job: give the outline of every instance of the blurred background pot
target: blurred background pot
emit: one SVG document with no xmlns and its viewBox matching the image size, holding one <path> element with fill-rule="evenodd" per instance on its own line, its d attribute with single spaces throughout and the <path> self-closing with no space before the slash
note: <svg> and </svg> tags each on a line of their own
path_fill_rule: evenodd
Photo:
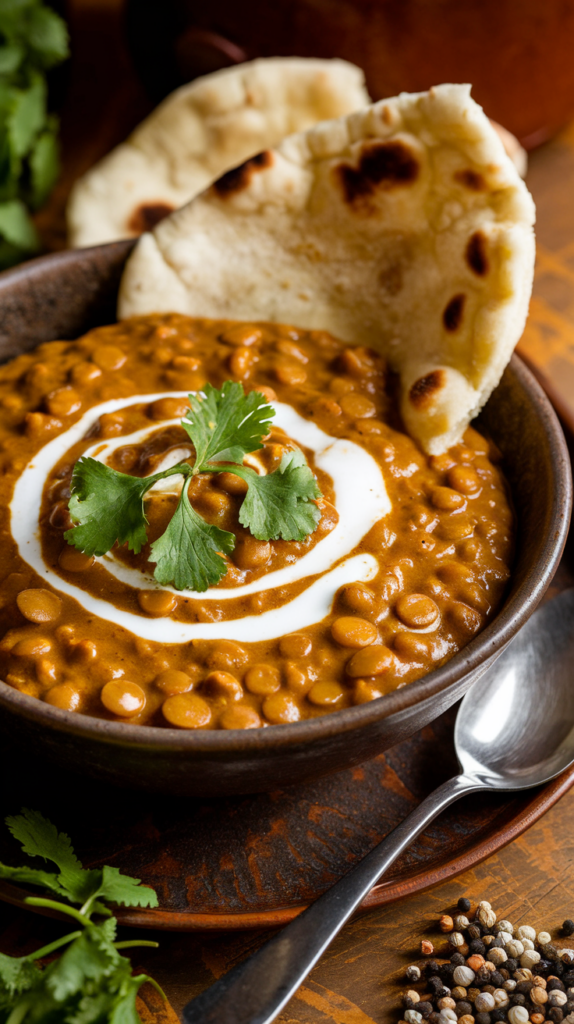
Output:
<svg viewBox="0 0 574 1024">
<path fill-rule="evenodd" d="M 528 149 L 551 137 L 574 113 L 574 0 L 272 0 L 247 0 L 241 4 L 228 0 L 127 0 L 127 30 L 133 57 L 145 85 L 156 100 L 195 76 L 260 56 L 291 55 L 346 58 L 364 68 L 370 93 L 375 100 L 401 92 L 423 90 L 444 81 L 473 83 L 473 95 L 491 117 L 512 131 Z"/>
</svg>

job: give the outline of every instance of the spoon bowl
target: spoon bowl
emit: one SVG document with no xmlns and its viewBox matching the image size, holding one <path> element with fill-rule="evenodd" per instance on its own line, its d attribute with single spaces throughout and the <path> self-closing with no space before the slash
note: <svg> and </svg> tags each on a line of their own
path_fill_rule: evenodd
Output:
<svg viewBox="0 0 574 1024">
<path fill-rule="evenodd" d="M 570 589 L 543 605 L 528 622 L 495 663 L 467 693 L 459 709 L 455 730 L 455 747 L 463 773 L 491 789 L 518 790 L 542 784 L 560 774 L 574 759 L 574 589 Z"/>
</svg>

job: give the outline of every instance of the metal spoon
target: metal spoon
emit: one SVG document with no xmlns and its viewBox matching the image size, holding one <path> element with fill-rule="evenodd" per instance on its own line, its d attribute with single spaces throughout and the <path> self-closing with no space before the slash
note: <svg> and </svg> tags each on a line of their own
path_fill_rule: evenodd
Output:
<svg viewBox="0 0 574 1024">
<path fill-rule="evenodd" d="M 511 791 L 539 785 L 557 776 L 574 761 L 574 589 L 570 589 L 540 608 L 491 668 L 473 686 L 463 700 L 456 720 L 455 747 L 462 773 L 439 786 L 410 815 L 345 876 L 250 958 L 237 966 L 184 1008 L 183 1017 L 186 1024 L 270 1024 L 290 999 L 349 917 L 392 863 L 441 811 L 465 794 L 480 790 Z"/>
</svg>

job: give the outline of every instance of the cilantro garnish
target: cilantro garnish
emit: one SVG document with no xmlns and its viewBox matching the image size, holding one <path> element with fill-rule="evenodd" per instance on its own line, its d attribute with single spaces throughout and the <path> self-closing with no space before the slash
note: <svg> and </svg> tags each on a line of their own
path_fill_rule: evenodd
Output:
<svg viewBox="0 0 574 1024">
<path fill-rule="evenodd" d="M 275 472 L 263 475 L 242 464 L 244 456 L 261 448 L 275 412 L 262 394 L 255 391 L 246 395 L 239 383 L 228 381 L 218 390 L 208 383 L 201 395 L 189 395 L 190 408 L 181 422 L 195 449 L 195 463 L 182 462 L 163 472 L 142 479 L 123 474 L 89 457 L 78 460 L 73 470 L 69 508 L 71 518 L 78 524 L 64 534 L 65 540 L 87 555 L 103 555 L 118 543 L 139 554 L 147 539 L 144 498 L 158 480 L 174 475 L 184 476 L 183 486 L 176 510 L 165 532 L 151 545 L 150 560 L 156 563 L 154 578 L 162 585 L 173 584 L 177 590 L 189 589 L 200 592 L 217 583 L 228 570 L 222 554 L 231 554 L 235 545 L 235 535 L 206 522 L 192 507 L 188 494 L 189 479 L 203 473 L 232 472 L 246 481 L 248 489 L 239 512 L 239 521 L 258 539 L 302 540 L 316 529 L 321 513 L 315 502 L 322 495 L 301 451 L 287 452 Z"/>
<path fill-rule="evenodd" d="M 157 906 L 157 897 L 152 889 L 141 886 L 139 880 L 123 874 L 116 868 L 84 869 L 75 854 L 68 836 L 58 832 L 52 823 L 35 811 L 23 810 L 21 814 L 6 819 L 6 823 L 26 854 L 55 864 L 57 871 L 0 865 L 0 877 L 49 890 L 61 898 L 27 897 L 26 903 L 55 910 L 73 918 L 76 927 L 74 931 L 24 957 L 11 957 L 0 953 L 0 1020 L 9 1024 L 41 1024 L 45 1021 L 59 1021 L 76 1024 L 141 1024 L 135 1005 L 136 994 L 144 982 L 149 981 L 161 992 L 156 983 L 147 975 L 132 976 L 130 961 L 121 955 L 120 950 L 132 946 L 158 946 L 155 942 L 141 940 L 116 942 L 116 923 L 106 902 L 128 906 Z M 42 970 L 37 963 L 65 947 L 63 954 Z M 94 915 L 105 919 L 95 922 Z"/>
<path fill-rule="evenodd" d="M 58 119 L 47 111 L 46 71 L 68 57 L 68 35 L 65 22 L 40 0 L 4 0 L 0 5 L 0 268 L 11 265 L 39 248 L 39 240 L 28 210 L 38 209 L 47 198 L 58 176 Z"/>
</svg>

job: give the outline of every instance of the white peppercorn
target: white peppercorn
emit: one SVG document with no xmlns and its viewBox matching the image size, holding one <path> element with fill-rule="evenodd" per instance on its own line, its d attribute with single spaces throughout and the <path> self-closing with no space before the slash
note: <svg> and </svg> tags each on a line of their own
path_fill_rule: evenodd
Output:
<svg viewBox="0 0 574 1024">
<path fill-rule="evenodd" d="M 455 1011 L 447 1008 L 448 1009 L 441 1010 L 439 1014 L 439 1024 L 449 1024 L 450 1020 L 456 1022 L 458 1018 L 457 1017 Z"/>
<path fill-rule="evenodd" d="M 502 942 L 505 947 L 512 939 L 512 934 L 501 930 L 496 934 L 496 940 Z"/>
<path fill-rule="evenodd" d="M 467 966 L 457 966 L 453 973 L 453 979 L 457 985 L 467 987 L 471 984 L 475 977 L 475 972 Z"/>
<path fill-rule="evenodd" d="M 456 1007 L 456 1003 L 454 999 L 450 997 L 444 997 L 439 999 L 437 1003 L 439 1010 L 448 1009 L 454 1010 Z"/>
<path fill-rule="evenodd" d="M 518 983 L 526 981 L 531 981 L 533 976 L 531 970 L 527 968 L 520 968 L 513 974 L 514 978 Z"/>
<path fill-rule="evenodd" d="M 454 931 L 448 935 L 448 940 L 451 945 L 455 947 L 463 946 L 465 943 L 465 939 L 463 935 L 460 931 Z"/>
<path fill-rule="evenodd" d="M 527 1024 L 529 1017 L 529 1011 L 523 1006 L 518 1005 L 516 1006 L 512 1006 L 508 1012 L 508 1018 L 509 1024 Z"/>
<path fill-rule="evenodd" d="M 464 915 L 459 915 L 454 918 L 453 922 L 455 930 L 462 931 L 467 928 L 468 928 L 470 923 L 468 918 Z"/>
<path fill-rule="evenodd" d="M 574 1000 L 574 987 L 570 987 L 566 990 L 569 1001 L 570 1000 Z"/>
<path fill-rule="evenodd" d="M 550 1006 L 557 1007 L 563 1007 L 568 1000 L 567 994 L 561 990 L 555 989 L 548 993 L 548 1002 Z"/>
<path fill-rule="evenodd" d="M 548 1000 L 548 995 L 547 991 L 543 988 L 538 986 L 534 986 L 530 991 L 529 996 L 531 1001 L 537 1006 L 541 1006 L 545 1004 Z"/>
<path fill-rule="evenodd" d="M 476 908 L 477 912 L 482 909 L 492 909 L 492 905 L 489 901 L 483 900 L 484 901 L 479 901 Z"/>
<path fill-rule="evenodd" d="M 495 1009 L 505 1009 L 509 1004 L 509 999 L 508 992 L 503 988 L 499 988 L 494 991 L 493 996 L 495 1005 Z"/>
<path fill-rule="evenodd" d="M 537 936 L 537 940 L 540 945 L 545 945 L 551 942 L 551 934 L 545 931 L 540 931 Z"/>
<path fill-rule="evenodd" d="M 541 955 L 535 950 L 526 949 L 520 958 L 521 967 L 530 969 L 541 960 Z"/>
<path fill-rule="evenodd" d="M 419 981 L 421 976 L 421 970 L 417 965 L 413 964 L 407 967 L 405 974 L 408 981 L 414 982 Z"/>
<path fill-rule="evenodd" d="M 467 996 L 467 989 L 462 986 L 456 986 L 451 993 L 453 1000 L 466 1000 Z"/>
<path fill-rule="evenodd" d="M 495 966 L 499 966 L 505 962 L 508 958 L 507 954 L 505 950 L 499 947 L 490 948 L 487 954 L 487 960 L 494 964 Z"/>
<path fill-rule="evenodd" d="M 530 926 L 524 925 L 518 928 L 516 932 L 517 937 L 521 939 L 521 940 L 525 938 L 534 941 L 536 938 L 536 933 L 535 929 Z"/>
<path fill-rule="evenodd" d="M 418 1011 L 411 1009 L 407 1009 L 404 1014 L 404 1020 L 409 1024 L 421 1024 L 423 1019 L 422 1015 Z"/>
<path fill-rule="evenodd" d="M 523 937 L 522 942 L 525 950 L 530 950 L 534 949 L 534 941 L 528 938 Z"/>
<path fill-rule="evenodd" d="M 574 950 L 567 948 L 559 951 L 559 954 L 563 962 L 567 964 L 571 964 L 574 963 Z"/>
<path fill-rule="evenodd" d="M 500 930 L 506 932 L 510 933 L 512 936 L 514 933 L 514 927 L 508 920 L 504 919 L 498 922 Z"/>
<path fill-rule="evenodd" d="M 509 978 L 504 981 L 503 985 L 503 989 L 507 992 L 513 992 L 517 985 L 517 981 L 512 978 Z"/>
<path fill-rule="evenodd" d="M 415 1003 L 420 1001 L 420 996 L 418 992 L 412 989 L 406 992 L 404 998 L 410 1000 Z"/>
<path fill-rule="evenodd" d="M 510 942 L 508 942 L 505 948 L 508 956 L 512 958 L 518 959 L 523 954 L 524 950 L 524 946 L 521 940 L 513 938 Z"/>
<path fill-rule="evenodd" d="M 492 928 L 496 922 L 496 913 L 489 907 L 483 907 L 481 903 L 476 916 L 480 923 L 488 928 Z"/>
<path fill-rule="evenodd" d="M 475 1010 L 479 1012 L 489 1012 L 495 1009 L 495 1000 L 491 993 L 487 992 L 481 992 L 477 997 L 474 1003 Z"/>
</svg>

